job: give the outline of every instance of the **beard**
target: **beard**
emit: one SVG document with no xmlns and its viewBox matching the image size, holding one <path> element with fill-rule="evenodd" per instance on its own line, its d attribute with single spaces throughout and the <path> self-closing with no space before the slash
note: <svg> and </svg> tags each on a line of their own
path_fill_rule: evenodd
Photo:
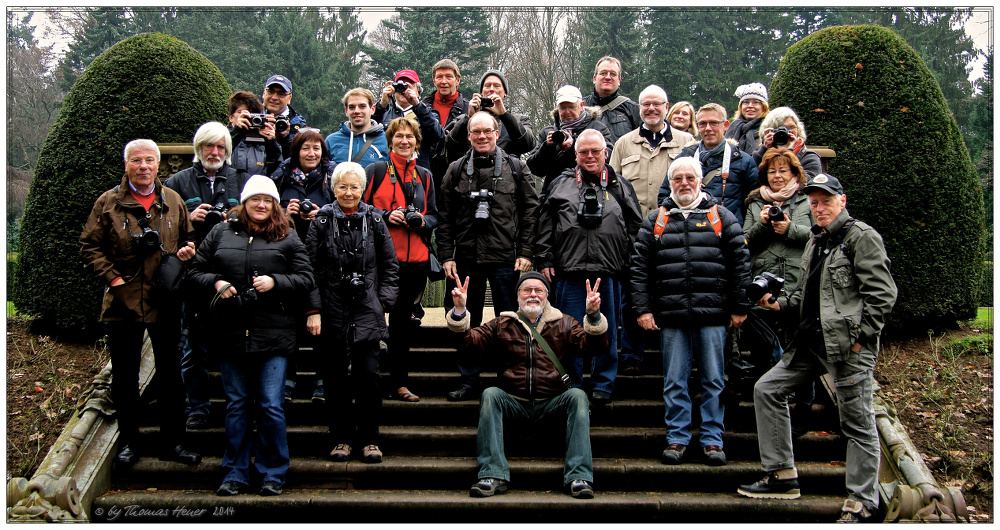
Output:
<svg viewBox="0 0 1000 530">
<path fill-rule="evenodd" d="M 546 301 L 535 298 L 531 298 L 522 303 L 520 309 L 525 316 L 532 320 L 536 320 L 543 312 L 545 307 Z"/>
<path fill-rule="evenodd" d="M 224 164 L 224 160 L 220 159 L 212 160 L 206 160 L 208 159 L 202 161 L 202 164 L 205 169 L 211 171 L 215 171 L 221 168 Z"/>
</svg>

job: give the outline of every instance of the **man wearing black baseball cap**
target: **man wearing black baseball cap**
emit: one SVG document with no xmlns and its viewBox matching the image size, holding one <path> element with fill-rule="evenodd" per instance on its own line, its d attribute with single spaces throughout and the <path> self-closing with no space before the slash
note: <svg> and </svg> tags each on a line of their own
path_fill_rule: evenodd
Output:
<svg viewBox="0 0 1000 530">
<path fill-rule="evenodd" d="M 763 469 L 768 475 L 754 484 L 740 486 L 737 493 L 754 498 L 796 499 L 800 496 L 794 460 L 787 396 L 791 391 L 827 370 L 835 381 L 843 434 L 847 437 L 846 486 L 849 495 L 842 508 L 842 523 L 869 520 L 879 506 L 878 477 L 880 462 L 880 442 L 876 431 L 873 401 L 873 370 L 879 346 L 879 334 L 896 299 L 897 289 L 890 272 L 890 262 L 879 234 L 870 226 L 849 216 L 843 186 L 835 177 L 822 173 L 812 177 L 804 188 L 815 224 L 812 228 L 814 236 L 806 245 L 802 257 L 800 289 L 773 302 L 768 301 L 769 294 L 755 302 L 768 309 L 797 311 L 799 318 L 798 334 L 782 359 L 756 383 L 754 393 L 759 445 Z"/>
<path fill-rule="evenodd" d="M 292 85 L 289 79 L 281 75 L 272 75 L 265 83 L 262 99 L 267 112 L 285 123 L 281 124 L 275 123 L 276 138 L 281 146 L 282 158 L 290 158 L 290 146 L 295 134 L 302 128 L 306 127 L 306 119 L 289 105 L 292 98 Z"/>
</svg>

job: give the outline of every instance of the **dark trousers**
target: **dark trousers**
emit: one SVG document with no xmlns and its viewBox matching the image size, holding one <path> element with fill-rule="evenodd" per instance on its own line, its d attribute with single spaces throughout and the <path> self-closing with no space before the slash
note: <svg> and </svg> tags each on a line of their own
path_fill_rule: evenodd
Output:
<svg viewBox="0 0 1000 530">
<path fill-rule="evenodd" d="M 465 260 L 456 262 L 457 274 L 463 283 L 466 277 L 470 279 L 467 295 L 467 310 L 470 314 L 470 327 L 476 327 L 481 324 L 485 302 L 486 282 L 489 281 L 492 294 L 494 312 L 496 316 L 505 311 L 516 311 L 517 305 L 516 284 L 520 273 L 514 269 L 514 263 L 500 265 L 490 264 L 479 264 Z M 479 377 L 482 366 L 481 352 L 464 348 L 462 338 L 457 336 L 458 368 L 462 378 L 462 383 L 475 387 L 480 386 Z M 446 314 L 453 306 L 451 292 L 456 283 L 449 278 L 446 282 L 444 301 Z"/>
<path fill-rule="evenodd" d="M 389 390 L 393 392 L 399 388 L 408 386 L 410 344 L 413 337 L 412 333 L 415 327 L 411 320 L 413 306 L 412 302 L 425 288 L 429 266 L 427 263 L 399 263 L 399 273 L 397 302 L 389 313 L 389 342 L 385 358 L 381 359 L 381 371 L 389 373 Z"/>
<path fill-rule="evenodd" d="M 144 331 L 148 331 L 152 343 L 156 372 L 152 384 L 156 391 L 156 398 L 159 408 L 158 418 L 160 427 L 159 440 L 162 448 L 168 448 L 181 443 L 185 432 L 184 421 L 184 387 L 181 380 L 179 343 L 180 323 L 177 319 L 153 323 L 133 322 L 108 322 L 108 342 L 113 367 L 112 398 L 115 405 L 120 433 L 119 447 L 129 444 L 136 444 L 141 406 L 138 383 Z"/>
<path fill-rule="evenodd" d="M 320 352 L 319 357 L 321 361 L 319 371 L 326 388 L 326 409 L 330 435 L 334 445 L 341 444 L 364 446 L 378 444 L 380 418 L 382 406 L 381 378 L 379 371 L 379 340 L 356 342 L 337 340 L 324 334 L 323 344 L 327 345 Z"/>
</svg>

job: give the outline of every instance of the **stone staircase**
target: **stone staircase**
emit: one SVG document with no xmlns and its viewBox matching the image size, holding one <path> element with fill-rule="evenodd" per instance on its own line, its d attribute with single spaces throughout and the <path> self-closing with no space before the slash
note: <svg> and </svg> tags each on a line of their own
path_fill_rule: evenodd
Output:
<svg viewBox="0 0 1000 530">
<path fill-rule="evenodd" d="M 324 457 L 332 449 L 321 421 L 321 405 L 311 402 L 312 378 L 308 348 L 301 352 L 298 394 L 286 405 L 291 466 L 283 495 L 274 498 L 249 495 L 220 498 L 213 493 L 222 479 L 219 467 L 224 446 L 223 421 L 225 404 L 217 372 L 213 374 L 215 390 L 211 428 L 188 432 L 188 446 L 204 455 L 202 464 L 190 467 L 144 457 L 129 473 L 112 472 L 110 491 L 94 499 L 88 515 L 93 522 L 186 521 L 213 522 L 547 522 L 551 523 L 754 522 L 833 522 L 838 516 L 844 496 L 844 441 L 836 433 L 836 413 L 820 387 L 810 427 L 816 429 L 794 441 L 803 497 L 797 501 L 755 500 L 736 495 L 737 486 L 761 478 L 752 402 L 727 405 L 725 447 L 730 464 L 723 467 L 707 467 L 692 453 L 689 463 L 665 467 L 658 458 L 665 445 L 664 410 L 658 352 L 648 352 L 642 376 L 618 376 L 613 403 L 591 411 L 596 499 L 577 501 L 561 490 L 563 438 L 561 426 L 508 429 L 506 445 L 511 467 L 511 489 L 507 494 L 485 499 L 469 498 L 468 489 L 476 480 L 475 450 L 478 401 L 448 402 L 444 394 L 458 385 L 454 346 L 456 336 L 442 327 L 424 326 L 413 334 L 411 389 L 422 397 L 419 403 L 384 401 L 381 450 L 386 455 L 382 464 L 334 463 Z M 153 421 L 141 429 L 144 445 L 154 447 L 158 429 Z M 484 369 L 484 382 L 488 387 L 496 376 Z M 696 394 L 693 421 L 698 422 Z M 695 431 L 692 449 L 699 447 Z"/>
</svg>

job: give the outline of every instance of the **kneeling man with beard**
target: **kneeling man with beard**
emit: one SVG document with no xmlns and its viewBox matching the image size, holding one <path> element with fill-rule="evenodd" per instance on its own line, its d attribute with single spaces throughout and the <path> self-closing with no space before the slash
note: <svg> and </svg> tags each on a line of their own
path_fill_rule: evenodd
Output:
<svg viewBox="0 0 1000 530">
<path fill-rule="evenodd" d="M 470 490 L 471 497 L 488 497 L 506 492 L 511 475 L 504 452 L 504 423 L 512 421 L 544 422 L 566 420 L 566 449 L 563 485 L 574 498 L 593 498 L 593 468 L 589 429 L 589 398 L 583 390 L 571 387 L 563 365 L 572 356 L 593 356 L 608 348 L 607 321 L 600 311 L 599 278 L 592 287 L 587 280 L 586 316 L 583 324 L 548 304 L 549 281 L 539 272 L 528 272 L 521 276 L 517 285 L 518 311 L 506 311 L 483 325 L 470 330 L 466 302 L 469 279 L 452 290 L 454 305 L 446 320 L 451 330 L 465 333 L 466 350 L 480 350 L 484 358 L 494 355 L 499 361 L 498 386 L 487 388 L 481 397 L 477 444 L 478 481 Z"/>
</svg>

